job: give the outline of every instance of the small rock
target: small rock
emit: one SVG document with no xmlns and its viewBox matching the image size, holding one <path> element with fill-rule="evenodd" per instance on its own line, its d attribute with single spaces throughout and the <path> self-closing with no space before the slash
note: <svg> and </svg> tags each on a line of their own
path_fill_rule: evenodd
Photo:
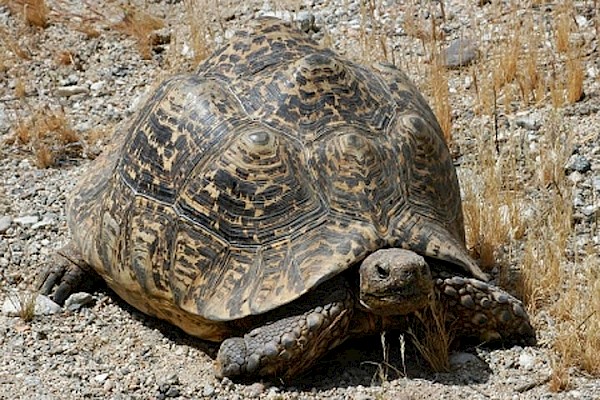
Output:
<svg viewBox="0 0 600 400">
<path fill-rule="evenodd" d="M 109 379 L 104 382 L 103 389 L 107 393 L 112 391 L 115 387 L 115 383 L 113 382 L 114 381 Z"/>
<path fill-rule="evenodd" d="M 245 397 L 250 398 L 258 398 L 265 390 L 265 386 L 263 383 L 257 382 L 251 385 L 244 388 L 243 393 Z"/>
<path fill-rule="evenodd" d="M 457 39 L 451 42 L 443 54 L 443 62 L 445 67 L 450 68 L 456 68 L 468 65 L 475 61 L 478 57 L 478 51 L 477 47 L 473 41 L 469 39 L 461 38 L 463 39 Z"/>
<path fill-rule="evenodd" d="M 574 171 L 580 172 L 581 173 L 585 173 L 591 170 L 591 164 L 589 160 L 585 157 L 581 155 L 577 154 L 573 154 L 569 159 L 566 166 L 567 173 Z"/>
<path fill-rule="evenodd" d="M 79 293 L 74 293 L 69 296 L 65 302 L 65 306 L 68 310 L 73 311 L 79 310 L 80 308 L 89 304 L 93 301 L 92 295 L 86 292 L 77 292 Z"/>
<path fill-rule="evenodd" d="M 515 123 L 517 126 L 527 130 L 534 131 L 536 131 L 540 129 L 542 124 L 541 123 L 538 119 L 531 115 L 524 115 L 516 118 Z"/>
<path fill-rule="evenodd" d="M 575 18 L 575 20 L 577 24 L 580 28 L 584 28 L 588 25 L 588 21 L 586 17 L 582 15 L 576 15 Z"/>
<path fill-rule="evenodd" d="M 108 373 L 104 373 L 97 375 L 93 378 L 95 382 L 102 383 L 106 381 L 109 375 Z"/>
<path fill-rule="evenodd" d="M 600 192 L 600 176 L 596 176 L 592 178 L 592 185 L 595 191 Z"/>
<path fill-rule="evenodd" d="M 374 400 L 377 398 L 371 394 L 365 393 L 360 392 L 353 396 L 353 399 L 358 400 Z"/>
<path fill-rule="evenodd" d="M 5 233 L 9 228 L 12 222 L 12 217 L 7 215 L 8 216 L 4 216 L 0 217 L 0 234 Z"/>
<path fill-rule="evenodd" d="M 527 370 L 532 370 L 536 364 L 536 360 L 535 356 L 526 352 L 523 353 L 519 355 L 519 366 Z"/>
<path fill-rule="evenodd" d="M 582 208 L 581 211 L 585 216 L 589 218 L 595 216 L 598 210 L 598 206 L 594 205 L 587 205 Z"/>
<path fill-rule="evenodd" d="M 166 397 L 178 397 L 180 394 L 180 390 L 177 388 L 172 386 L 165 392 Z"/>
<path fill-rule="evenodd" d="M 103 81 L 97 81 L 99 82 L 95 82 L 90 85 L 90 90 L 94 92 L 96 92 L 100 90 L 104 87 L 105 82 Z"/>
<path fill-rule="evenodd" d="M 475 355 L 470 353 L 464 352 L 455 352 L 450 357 L 450 364 L 454 367 L 459 367 L 468 364 L 475 364 L 480 362 L 480 359 Z"/>
<path fill-rule="evenodd" d="M 88 89 L 87 87 L 79 86 L 64 86 L 56 89 L 56 94 L 57 96 L 66 97 L 74 96 L 75 95 L 88 93 Z"/>
<path fill-rule="evenodd" d="M 14 218 L 13 222 L 23 226 L 29 226 L 34 224 L 38 222 L 39 218 L 36 216 L 24 216 L 20 217 Z"/>
<path fill-rule="evenodd" d="M 54 224 L 55 220 L 51 218 L 43 217 L 42 220 L 32 225 L 31 228 L 35 230 L 35 229 L 39 229 L 39 228 L 48 226 Z"/>
<path fill-rule="evenodd" d="M 568 179 L 573 183 L 576 184 L 580 182 L 584 179 L 583 175 L 577 171 L 573 171 L 572 173 L 568 175 Z"/>
<path fill-rule="evenodd" d="M 7 114 L 1 105 L 0 106 L 0 133 L 3 133 L 8 132 L 11 126 L 9 119 Z"/>
<path fill-rule="evenodd" d="M 61 307 L 46 296 L 40 294 L 36 295 L 31 293 L 10 293 L 5 300 L 1 311 L 6 315 L 11 316 L 21 316 L 23 312 L 23 307 L 27 307 L 28 302 L 32 300 L 35 295 L 35 304 L 33 312 L 35 316 L 50 315 L 58 313 L 61 311 Z"/>
<path fill-rule="evenodd" d="M 202 392 L 202 396 L 205 397 L 210 397 L 215 393 L 215 389 L 212 385 L 208 384 L 207 384 L 203 387 Z"/>
</svg>

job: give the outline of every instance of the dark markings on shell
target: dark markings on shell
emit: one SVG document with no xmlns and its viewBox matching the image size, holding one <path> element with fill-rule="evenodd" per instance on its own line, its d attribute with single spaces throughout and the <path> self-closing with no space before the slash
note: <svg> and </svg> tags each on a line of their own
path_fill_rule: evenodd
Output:
<svg viewBox="0 0 600 400">
<path fill-rule="evenodd" d="M 450 156 L 432 111 L 407 77 L 396 68 L 381 64 L 365 67 L 344 59 L 282 22 L 265 20 L 252 32 L 239 32 L 192 74 L 170 77 L 157 88 L 128 127 L 115 133 L 115 142 L 79 184 L 69 202 L 69 223 L 86 259 L 120 295 L 142 310 L 163 317 L 207 339 L 221 338 L 225 329 L 213 321 L 229 321 L 265 312 L 292 301 L 320 283 L 341 272 L 379 248 L 395 246 L 412 249 L 422 254 L 447 260 L 477 272 L 464 247 L 463 224 L 457 180 Z"/>
</svg>

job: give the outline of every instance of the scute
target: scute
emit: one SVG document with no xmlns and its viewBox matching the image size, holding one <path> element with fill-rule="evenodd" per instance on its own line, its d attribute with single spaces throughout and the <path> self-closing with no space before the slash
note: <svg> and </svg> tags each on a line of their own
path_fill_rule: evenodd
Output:
<svg viewBox="0 0 600 400">
<path fill-rule="evenodd" d="M 73 234 L 87 260 L 123 298 L 143 311 L 158 316 L 208 339 L 222 338 L 228 330 L 224 323 L 267 312 L 290 302 L 383 247 L 401 247 L 457 264 L 477 277 L 485 277 L 466 253 L 460 195 L 454 167 L 435 117 L 414 85 L 395 67 L 377 64 L 370 68 L 347 61 L 281 21 L 263 20 L 254 30 L 236 33 L 230 42 L 201 65 L 195 73 L 166 79 L 153 93 L 127 130 L 115 133 L 114 153 L 103 157 L 79 185 L 70 201 L 69 222 L 74 233 L 84 226 L 90 234 Z"/>
</svg>

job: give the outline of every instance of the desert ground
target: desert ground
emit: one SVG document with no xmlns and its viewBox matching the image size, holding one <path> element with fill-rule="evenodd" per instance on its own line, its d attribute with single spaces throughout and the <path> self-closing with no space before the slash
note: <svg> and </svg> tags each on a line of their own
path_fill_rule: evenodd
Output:
<svg viewBox="0 0 600 400">
<path fill-rule="evenodd" d="M 85 0 L 0 0 L 0 306 L 0 399 L 163 399 L 167 398 L 266 399 L 600 399 L 600 232 L 598 222 L 600 211 L 600 5 L 596 0 L 572 1 L 451 0 L 447 1 L 337 0 L 289 1 L 146 0 L 93 2 Z M 214 377 L 212 365 L 218 346 L 198 340 L 169 325 L 134 310 L 105 287 L 82 293 L 62 310 L 38 295 L 36 288 L 41 271 L 52 262 L 54 253 L 69 241 L 64 209 L 65 197 L 109 142 L 113 131 L 122 129 L 158 81 L 177 73 L 189 73 L 236 30 L 260 16 L 273 16 L 291 21 L 345 57 L 364 63 L 383 61 L 402 67 L 424 93 L 440 121 L 457 167 L 462 190 L 468 248 L 494 282 L 523 300 L 538 335 L 538 346 L 501 348 L 463 345 L 451 348 L 449 371 L 435 371 L 412 344 L 409 335 L 398 331 L 347 342 L 295 382 L 235 382 Z"/>
</svg>

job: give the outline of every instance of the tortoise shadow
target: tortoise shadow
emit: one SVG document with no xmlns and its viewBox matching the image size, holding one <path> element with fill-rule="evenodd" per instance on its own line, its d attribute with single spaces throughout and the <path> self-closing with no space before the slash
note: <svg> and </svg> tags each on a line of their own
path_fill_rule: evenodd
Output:
<svg viewBox="0 0 600 400">
<path fill-rule="evenodd" d="M 468 385 L 484 383 L 488 380 L 492 372 L 488 364 L 472 352 L 473 348 L 462 346 L 455 350 L 468 355 L 468 361 L 449 372 L 433 372 L 414 346 L 407 339 L 403 352 L 400 342 L 401 332 L 387 332 L 385 341 L 388 351 L 385 357 L 382 350 L 382 336 L 378 335 L 349 339 L 320 360 L 304 374 L 290 381 L 270 381 L 269 383 L 280 387 L 282 392 L 317 391 L 348 387 L 380 385 L 385 382 L 401 378 L 418 379 L 449 385 Z M 191 336 L 177 327 L 157 318 L 146 315 L 125 302 L 107 287 L 101 289 L 108 295 L 124 310 L 149 329 L 157 330 L 172 342 L 202 351 L 214 360 L 217 354 L 220 344 L 207 341 Z M 235 381 L 242 384 L 250 384 L 256 381 Z"/>
</svg>

